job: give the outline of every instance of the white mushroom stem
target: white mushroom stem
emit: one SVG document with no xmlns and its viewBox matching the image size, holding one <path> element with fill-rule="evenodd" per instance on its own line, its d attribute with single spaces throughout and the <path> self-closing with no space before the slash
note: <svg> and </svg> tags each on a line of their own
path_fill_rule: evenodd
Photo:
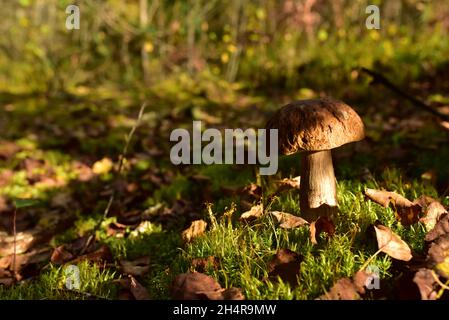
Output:
<svg viewBox="0 0 449 320">
<path fill-rule="evenodd" d="M 306 152 L 301 153 L 301 173 L 300 196 L 300 205 L 301 213 L 307 221 L 311 221 L 316 220 L 319 216 L 331 218 L 337 213 L 336 179 L 334 173 L 331 152 L 329 149 L 324 151 Z"/>
</svg>

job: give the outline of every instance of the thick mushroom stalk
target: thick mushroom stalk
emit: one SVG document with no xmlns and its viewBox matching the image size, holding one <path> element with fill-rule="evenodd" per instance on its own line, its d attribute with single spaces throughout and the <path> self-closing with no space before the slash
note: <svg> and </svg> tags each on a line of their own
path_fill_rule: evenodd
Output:
<svg viewBox="0 0 449 320">
<path fill-rule="evenodd" d="M 300 210 L 305 219 L 309 221 L 314 221 L 320 216 L 332 218 L 338 213 L 336 190 L 336 181 L 332 161 L 331 150 L 323 150 L 325 151 L 303 152 L 301 155 L 301 172 L 300 195 Z"/>
</svg>

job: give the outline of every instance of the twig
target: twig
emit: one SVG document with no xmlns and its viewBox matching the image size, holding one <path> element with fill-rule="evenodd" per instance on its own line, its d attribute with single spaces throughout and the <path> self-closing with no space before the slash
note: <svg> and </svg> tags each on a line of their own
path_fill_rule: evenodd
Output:
<svg viewBox="0 0 449 320">
<path fill-rule="evenodd" d="M 124 160 L 127 154 L 130 142 L 137 128 L 140 124 L 141 119 L 143 116 L 145 109 L 147 105 L 145 101 L 141 106 L 136 122 L 126 137 L 125 141 L 125 145 L 122 152 L 119 156 L 119 162 L 117 171 L 117 175 L 120 176 L 122 175 Z M 95 237 L 95 233 L 101 225 L 101 224 L 107 217 L 115 197 L 115 190 L 113 189 L 112 193 L 108 201 L 108 203 L 105 209 L 102 217 L 99 221 L 94 228 L 92 233 L 89 237 L 80 253 L 82 256 L 87 249 Z"/>
<path fill-rule="evenodd" d="M 13 234 L 14 240 L 13 253 L 12 270 L 14 278 L 15 280 L 16 278 L 16 240 L 17 236 L 16 229 L 16 223 L 17 209 L 15 206 L 13 217 Z"/>
<path fill-rule="evenodd" d="M 448 286 L 441 282 L 439 278 L 435 272 L 436 271 L 431 270 L 431 273 L 434 279 L 438 284 L 439 285 L 444 289 L 447 290 L 449 290 L 449 286 Z"/>
<path fill-rule="evenodd" d="M 410 102 L 417 107 L 434 115 L 446 121 L 449 121 L 449 115 L 444 114 L 433 108 L 428 105 L 422 101 L 407 93 L 403 90 L 398 87 L 394 84 L 391 81 L 381 74 L 367 68 L 362 67 L 360 70 L 365 73 L 369 75 L 377 82 L 383 85 L 395 93 L 401 96 Z"/>
<path fill-rule="evenodd" d="M 379 249 L 367 260 L 366 261 L 359 270 L 359 271 L 363 271 L 366 267 L 367 268 L 371 261 L 381 252 L 382 252 L 382 249 L 386 246 L 383 246 Z"/>
</svg>

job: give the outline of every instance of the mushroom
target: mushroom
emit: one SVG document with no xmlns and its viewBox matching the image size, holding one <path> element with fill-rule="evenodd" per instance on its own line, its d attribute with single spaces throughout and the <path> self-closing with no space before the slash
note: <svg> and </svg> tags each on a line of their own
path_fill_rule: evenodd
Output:
<svg viewBox="0 0 449 320">
<path fill-rule="evenodd" d="M 345 144 L 361 140 L 365 137 L 363 121 L 351 107 L 340 101 L 326 98 L 313 100 L 301 100 L 288 104 L 277 111 L 267 124 L 267 129 L 278 129 L 278 146 L 281 153 L 288 155 L 302 151 L 301 155 L 300 210 L 305 219 L 309 221 L 316 220 L 319 216 L 333 218 L 337 212 L 336 181 L 332 161 L 331 150 Z"/>
</svg>

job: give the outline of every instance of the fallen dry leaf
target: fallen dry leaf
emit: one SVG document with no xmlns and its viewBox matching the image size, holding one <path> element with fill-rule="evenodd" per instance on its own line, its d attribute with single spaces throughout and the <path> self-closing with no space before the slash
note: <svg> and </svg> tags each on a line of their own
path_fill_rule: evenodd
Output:
<svg viewBox="0 0 449 320">
<path fill-rule="evenodd" d="M 424 216 L 420 220 L 425 226 L 427 231 L 429 231 L 435 228 L 437 222 L 441 217 L 443 214 L 447 214 L 448 212 L 447 211 L 442 204 L 438 201 L 433 201 L 424 208 Z"/>
<path fill-rule="evenodd" d="M 245 297 L 242 291 L 242 289 L 233 287 L 227 289 L 222 292 L 223 298 L 223 300 L 245 300 Z"/>
<path fill-rule="evenodd" d="M 288 229 L 294 228 L 302 226 L 309 224 L 307 221 L 302 218 L 288 213 L 277 211 L 272 211 L 271 213 L 277 220 L 280 225 L 279 225 L 281 228 Z"/>
<path fill-rule="evenodd" d="M 351 278 L 344 278 L 340 279 L 333 285 L 329 291 L 322 295 L 319 299 L 322 300 L 359 300 L 366 291 L 365 289 L 369 281 L 372 274 L 365 271 L 359 271 Z"/>
<path fill-rule="evenodd" d="M 268 266 L 269 276 L 270 280 L 275 280 L 279 277 L 285 282 L 289 283 L 291 287 L 296 287 L 298 284 L 297 276 L 299 273 L 302 260 L 302 257 L 298 254 L 288 249 L 280 249 L 272 259 Z"/>
<path fill-rule="evenodd" d="M 218 267 L 218 258 L 213 256 L 210 256 L 206 258 L 194 258 L 191 263 L 192 268 L 196 271 L 199 272 L 203 272 L 210 268 L 217 269 Z"/>
<path fill-rule="evenodd" d="M 26 252 L 37 245 L 44 243 L 49 240 L 57 233 L 66 229 L 71 225 L 74 217 L 68 213 L 62 213 L 57 210 L 51 210 L 40 216 L 39 223 L 30 230 L 18 232 L 16 236 L 16 252 L 17 254 Z M 14 251 L 14 237 L 6 232 L 0 231 L 0 256 L 6 256 L 12 254 Z"/>
<path fill-rule="evenodd" d="M 240 220 L 246 222 L 250 222 L 255 220 L 259 218 L 263 215 L 263 208 L 262 204 L 261 204 L 254 206 L 249 210 L 241 214 Z"/>
<path fill-rule="evenodd" d="M 14 174 L 15 173 L 11 170 L 7 169 L 4 169 L 0 171 L 0 187 L 3 187 L 10 183 L 12 181 Z"/>
<path fill-rule="evenodd" d="M 94 263 L 98 263 L 108 262 L 112 261 L 112 254 L 108 246 L 104 245 L 101 245 L 100 248 L 92 252 L 83 255 L 78 257 L 75 259 L 70 261 L 70 262 L 75 264 L 80 262 L 84 260 L 87 260 Z"/>
<path fill-rule="evenodd" d="M 449 214 L 443 214 L 437 222 L 435 226 L 431 231 L 426 234 L 425 239 L 425 240 L 429 242 L 434 240 L 441 236 L 442 236 L 449 233 Z"/>
<path fill-rule="evenodd" d="M 149 271 L 149 267 L 150 261 L 149 256 L 144 256 L 139 258 L 132 261 L 123 260 L 123 259 L 119 261 L 120 264 L 123 272 L 130 275 L 135 276 L 142 276 L 148 272 Z"/>
<path fill-rule="evenodd" d="M 207 227 L 207 223 L 203 220 L 196 220 L 191 223 L 191 224 L 187 229 L 182 232 L 182 238 L 185 242 L 189 242 L 193 240 L 195 238 L 201 235 L 205 232 Z"/>
<path fill-rule="evenodd" d="M 444 278 L 449 279 L 449 233 L 439 237 L 431 243 L 428 252 L 427 261 L 430 267 L 435 269 L 438 274 Z"/>
<path fill-rule="evenodd" d="M 208 291 L 211 295 L 215 291 L 221 291 L 222 289 L 220 285 L 216 280 L 209 276 L 198 272 L 194 272 L 192 273 L 186 273 L 176 276 L 172 284 L 171 289 L 171 293 L 172 299 L 177 300 L 198 300 L 201 298 L 200 294 Z"/>
<path fill-rule="evenodd" d="M 228 289 L 224 289 L 213 291 L 201 291 L 197 292 L 197 296 L 202 300 L 244 300 L 245 298 L 240 288 L 236 288 L 232 287 Z"/>
<path fill-rule="evenodd" d="M 320 234 L 322 232 L 326 232 L 330 238 L 333 236 L 335 232 L 335 226 L 333 222 L 329 219 L 326 217 L 319 217 L 318 219 L 310 224 L 310 239 L 313 244 L 317 244 L 317 238 Z"/>
<path fill-rule="evenodd" d="M 368 198 L 377 203 L 387 208 L 391 204 L 394 210 L 399 221 L 405 226 L 407 226 L 418 222 L 421 211 L 421 205 L 417 204 L 394 192 L 382 190 L 366 189 L 365 194 Z"/>
<path fill-rule="evenodd" d="M 414 275 L 413 281 L 417 286 L 421 295 L 421 300 L 436 300 L 439 288 L 436 281 L 432 275 L 432 271 L 428 269 L 422 268 Z"/>
<path fill-rule="evenodd" d="M 186 273 L 178 275 L 174 280 L 171 287 L 171 291 L 172 299 L 179 300 L 244 300 L 245 298 L 240 288 L 233 288 L 223 289 L 217 281 L 211 277 L 201 273 L 195 272 L 191 273 Z"/>
<path fill-rule="evenodd" d="M 148 292 L 145 287 L 138 282 L 133 276 L 129 275 L 130 281 L 130 290 L 136 300 L 151 300 L 151 298 Z"/>
<path fill-rule="evenodd" d="M 239 196 L 244 198 L 248 201 L 252 201 L 261 199 L 262 193 L 262 188 L 256 184 L 252 183 L 248 185 L 247 185 L 240 190 L 238 192 Z"/>
<path fill-rule="evenodd" d="M 321 300 L 359 300 L 360 296 L 352 280 L 348 278 L 342 278 L 337 281 L 331 288 L 331 289 L 319 298 Z"/>
<path fill-rule="evenodd" d="M 296 176 L 298 177 L 290 178 L 285 178 L 276 182 L 278 183 L 280 187 L 278 188 L 283 189 L 287 189 L 291 188 L 298 189 L 300 188 L 300 176 Z"/>
<path fill-rule="evenodd" d="M 73 259 L 74 255 L 70 252 L 66 250 L 66 245 L 62 245 L 57 247 L 53 250 L 51 257 L 51 262 L 57 265 L 61 265 Z"/>
<path fill-rule="evenodd" d="M 0 140 L 0 158 L 7 159 L 8 159 L 12 157 L 18 152 L 19 152 L 21 148 L 15 143 L 10 141 L 4 140 Z"/>
<path fill-rule="evenodd" d="M 378 244 L 378 249 L 391 257 L 395 259 L 404 261 L 408 261 L 412 259 L 411 249 L 409 247 L 406 242 L 405 242 L 389 228 L 385 226 L 377 223 L 374 227 Z"/>
</svg>

